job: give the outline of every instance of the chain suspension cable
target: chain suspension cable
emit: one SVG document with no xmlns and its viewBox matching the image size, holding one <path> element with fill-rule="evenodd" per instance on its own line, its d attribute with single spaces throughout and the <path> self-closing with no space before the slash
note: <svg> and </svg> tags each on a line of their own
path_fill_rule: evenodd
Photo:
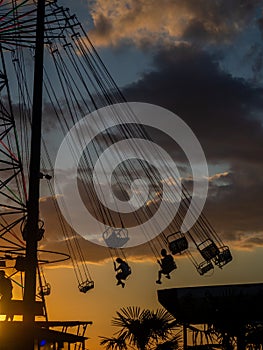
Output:
<svg viewBox="0 0 263 350">
<path fill-rule="evenodd" d="M 116 101 L 125 101 L 122 95 L 106 70 L 101 68 L 99 59 L 96 61 L 93 54 L 97 54 L 95 49 L 89 41 L 84 33 L 86 41 L 84 41 L 79 33 L 75 30 L 75 26 L 73 25 L 68 30 L 72 32 L 71 37 L 77 49 L 81 54 L 76 58 L 84 58 L 88 68 L 83 69 L 94 90 L 93 96 L 96 96 L 96 101 L 100 101 L 101 105 L 111 104 Z M 192 228 L 192 232 L 187 235 L 192 239 L 196 246 L 199 246 L 201 242 L 209 238 L 213 239 L 221 244 L 220 240 L 216 235 L 215 231 L 211 231 L 211 227 L 208 226 L 206 221 L 203 219 Z M 183 206 L 185 206 L 188 200 L 188 206 L 190 195 L 184 185 L 182 186 L 183 202 Z M 67 49 L 66 53 L 70 59 L 69 53 L 72 49 L 72 43 L 65 41 L 61 46 Z M 67 77 L 63 77 L 64 81 L 72 80 L 72 76 L 71 74 Z M 153 180 L 152 174 L 147 173 L 147 169 L 143 167 L 147 176 Z M 71 58 L 70 61 L 75 69 L 75 71 L 78 66 Z M 145 135 L 145 130 L 139 130 L 139 134 Z M 56 51 L 61 59 L 62 55 L 61 51 Z M 87 41 L 89 42 L 92 52 L 87 46 Z M 169 193 L 170 198 L 174 198 L 174 194 Z M 66 64 L 65 66 L 67 71 L 71 72 Z M 110 133 L 106 133 L 108 139 L 110 139 Z M 79 23 L 75 20 L 75 25 L 79 25 Z M 80 76 L 80 70 L 77 69 L 77 72 Z M 88 73 L 87 69 L 91 70 L 91 74 Z M 167 172 L 169 175 L 169 167 L 167 167 Z M 194 209 L 192 209 L 192 215 L 194 215 Z M 176 225 L 172 222 L 171 227 Z M 128 130 L 128 134 L 131 135 L 130 130 Z M 105 103 L 101 97 L 105 98 Z M 183 211 L 181 208 L 181 217 Z M 109 88 L 106 84 L 111 85 Z M 98 106 L 94 103 L 95 108 Z M 83 77 L 81 81 L 85 81 Z M 91 96 L 91 92 L 87 92 Z M 115 97 L 115 101 L 111 99 Z M 123 131 L 127 132 L 127 130 L 121 130 Z M 77 60 L 81 62 L 81 59 Z"/>
<path fill-rule="evenodd" d="M 102 204 L 98 198 L 98 193 L 105 202 L 105 194 L 101 185 L 96 192 L 93 184 L 93 176 L 100 183 L 98 175 L 91 172 L 98 158 L 105 177 L 110 167 L 111 159 L 106 159 L 104 165 L 99 158 L 106 148 L 121 140 L 125 140 L 130 151 L 138 156 L 137 161 L 126 160 L 112 173 L 112 182 L 120 192 L 129 195 L 126 188 L 132 184 L 132 179 L 143 178 L 149 180 L 151 192 L 141 211 L 132 213 L 133 222 L 139 225 L 152 218 L 150 225 L 161 230 L 160 225 L 154 216 L 162 200 L 163 181 L 175 180 L 176 189 L 168 189 L 167 198 L 172 203 L 176 203 L 181 195 L 181 201 L 176 216 L 167 228 L 159 236 L 152 240 L 150 235 L 143 227 L 142 231 L 155 258 L 160 255 L 160 247 L 166 246 L 170 249 L 169 237 L 186 238 L 193 244 L 183 251 L 198 270 L 201 263 L 196 261 L 196 253 L 192 254 L 194 246 L 207 263 L 219 264 L 222 257 L 221 252 L 224 247 L 224 243 L 203 213 L 188 232 L 182 233 L 181 227 L 187 213 L 192 218 L 196 218 L 198 209 L 192 202 L 191 194 L 182 182 L 175 175 L 169 163 L 164 160 L 162 164 L 162 170 L 166 175 L 166 179 L 161 179 L 158 170 L 142 160 L 144 154 L 137 143 L 131 139 L 141 138 L 152 142 L 151 137 L 144 126 L 139 125 L 137 117 L 127 104 L 123 104 L 121 113 L 133 120 L 132 124 L 122 124 L 122 115 L 116 111 L 114 104 L 127 102 L 116 84 L 76 16 L 72 16 L 68 10 L 51 1 L 47 3 L 45 22 L 46 28 L 45 41 L 49 51 L 48 63 L 44 71 L 44 87 L 50 104 L 63 135 L 67 133 L 71 127 L 87 114 L 104 106 L 108 106 L 115 115 L 118 125 L 111 129 L 107 129 L 107 123 L 103 121 L 104 132 L 87 147 L 82 155 L 72 154 L 79 169 L 78 176 L 83 187 L 83 195 L 93 211 L 107 227 L 124 229 L 129 219 L 120 213 L 115 195 L 113 196 L 116 214 Z M 25 133 L 29 137 L 31 100 L 25 63 L 26 57 L 24 47 L 32 48 L 35 42 L 34 31 L 36 24 L 36 6 L 30 1 L 20 2 L 13 0 L 0 7 L 0 38 L 2 67 L 0 67 L 0 92 L 6 91 L 7 101 L 2 97 L 0 103 L 0 124 L 4 124 L 0 131 L 0 152 L 3 158 L 0 162 L 0 171 L 13 173 L 0 182 L 0 193 L 3 199 L 1 206 L 0 219 L 5 221 L 0 226 L 0 237 L 8 241 L 8 234 L 19 238 L 14 230 L 22 219 L 9 223 L 9 217 L 19 215 L 24 217 L 27 198 L 27 173 L 23 169 L 28 168 L 29 152 L 28 137 L 24 138 Z M 67 227 L 58 206 L 52 185 L 49 181 L 48 185 L 68 250 L 72 256 L 72 261 L 77 280 L 80 285 L 86 279 L 91 279 L 79 238 L 74 230 Z M 8 76 L 3 55 L 3 49 L 8 50 L 12 59 L 17 82 L 18 122 L 16 126 L 8 82 L 2 78 Z M 146 182 L 141 184 L 141 193 L 136 197 L 140 205 L 144 199 L 142 192 L 149 193 L 149 186 Z M 109 247 L 110 255 L 123 256 L 124 252 L 121 247 Z M 164 221 L 173 215 L 171 207 L 164 201 Z M 110 156 L 117 162 L 127 155 L 118 150 Z M 85 144 L 85 134 L 81 129 L 77 135 L 79 144 Z M 52 169 L 52 163 L 45 142 L 44 147 L 49 169 Z M 149 142 L 149 150 L 155 153 L 157 159 L 161 159 L 161 154 Z M 60 95 L 55 91 L 54 85 L 59 85 L 62 91 Z M 73 154 L 75 145 L 69 145 Z M 51 71 L 52 81 L 48 71 L 52 64 Z M 46 170 L 45 161 L 42 168 Z M 64 202 L 64 210 L 68 209 Z"/>
</svg>

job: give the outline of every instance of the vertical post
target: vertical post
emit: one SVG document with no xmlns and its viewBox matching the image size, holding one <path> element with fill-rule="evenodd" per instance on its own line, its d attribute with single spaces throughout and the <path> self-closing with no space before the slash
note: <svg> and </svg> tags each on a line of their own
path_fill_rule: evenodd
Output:
<svg viewBox="0 0 263 350">
<path fill-rule="evenodd" d="M 29 334 L 25 336 L 26 338 L 26 345 L 22 348 L 29 350 L 34 350 L 34 337 L 35 305 L 36 283 L 37 261 L 37 242 L 39 211 L 39 197 L 40 165 L 41 141 L 42 102 L 43 86 L 43 72 L 44 50 L 44 28 L 45 6 L 45 0 L 38 0 L 37 7 L 37 22 L 35 48 L 34 83 L 32 114 L 31 156 L 30 159 L 29 186 L 29 198 L 27 206 L 28 210 L 28 215 L 24 238 L 26 241 L 26 259 L 25 282 L 24 301 L 25 305 L 24 322 L 27 327 Z"/>
<path fill-rule="evenodd" d="M 239 332 L 238 332 L 239 334 L 237 336 L 237 350 L 245 350 L 246 348 L 245 330 L 245 326 L 240 326 Z"/>
<path fill-rule="evenodd" d="M 187 338 L 187 325 L 185 324 L 183 324 L 183 350 L 187 350 L 188 345 Z"/>
</svg>

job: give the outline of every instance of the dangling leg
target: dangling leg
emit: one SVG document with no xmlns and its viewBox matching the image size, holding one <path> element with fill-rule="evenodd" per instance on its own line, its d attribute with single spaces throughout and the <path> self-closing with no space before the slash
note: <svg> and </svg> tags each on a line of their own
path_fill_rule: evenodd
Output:
<svg viewBox="0 0 263 350">
<path fill-rule="evenodd" d="M 161 284 L 162 283 L 161 280 L 162 270 L 159 270 L 158 273 L 158 280 L 156 282 L 157 284 Z"/>
<path fill-rule="evenodd" d="M 117 286 L 120 285 L 121 285 L 123 289 L 125 285 L 125 283 L 121 280 L 125 279 L 123 273 L 121 272 L 116 275 L 117 282 Z"/>
<path fill-rule="evenodd" d="M 118 286 L 119 285 L 122 283 L 121 278 L 121 273 L 117 273 L 116 275 L 117 283 L 116 285 Z"/>
<path fill-rule="evenodd" d="M 123 289 L 125 285 L 125 283 L 120 279 L 118 279 L 118 281 L 116 285 L 119 286 L 117 285 L 121 285 Z"/>
</svg>

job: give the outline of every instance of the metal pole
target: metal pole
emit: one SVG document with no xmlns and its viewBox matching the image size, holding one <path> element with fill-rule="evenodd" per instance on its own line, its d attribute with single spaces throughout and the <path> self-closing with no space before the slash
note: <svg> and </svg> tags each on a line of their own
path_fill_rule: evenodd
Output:
<svg viewBox="0 0 263 350">
<path fill-rule="evenodd" d="M 26 241 L 26 259 L 25 282 L 24 301 L 25 305 L 24 322 L 28 329 L 28 333 L 25 338 L 26 342 L 22 349 L 34 350 L 34 332 L 35 310 L 36 279 L 37 265 L 37 242 L 39 211 L 39 197 L 40 165 L 41 143 L 42 100 L 43 86 L 43 71 L 44 49 L 44 28 L 45 6 L 45 0 L 38 0 L 37 7 L 37 26 L 36 31 L 35 54 L 34 77 L 34 90 L 33 95 L 32 118 L 31 154 L 30 162 L 29 183 L 29 198 L 27 206 L 28 210 L 28 215 L 24 238 Z"/>
</svg>

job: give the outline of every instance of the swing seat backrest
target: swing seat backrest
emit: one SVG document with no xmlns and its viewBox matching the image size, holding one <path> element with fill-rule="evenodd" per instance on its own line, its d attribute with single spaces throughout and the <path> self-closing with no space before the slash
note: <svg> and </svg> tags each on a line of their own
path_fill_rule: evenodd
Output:
<svg viewBox="0 0 263 350">
<path fill-rule="evenodd" d="M 202 276 L 203 275 L 210 271 L 214 268 L 212 263 L 209 261 L 205 261 L 201 263 L 200 263 L 198 267 L 197 268 L 198 273 Z"/>
<path fill-rule="evenodd" d="M 48 283 L 42 287 L 42 292 L 44 296 L 47 296 L 51 294 L 51 287 L 49 283 Z"/>
<path fill-rule="evenodd" d="M 104 239 L 108 247 L 113 248 L 119 248 L 123 246 L 128 242 L 129 238 L 127 237 L 121 237 L 117 236 L 115 232 L 113 232 L 109 237 L 105 238 Z"/>
<path fill-rule="evenodd" d="M 213 241 L 209 239 L 207 239 L 207 240 L 203 242 L 198 246 L 198 250 L 199 250 L 202 256 L 206 261 L 210 261 L 212 259 L 216 258 L 220 252 L 219 249 Z"/>
<path fill-rule="evenodd" d="M 171 272 L 177 268 L 176 264 L 174 263 L 172 264 L 170 264 L 170 265 L 163 268 L 163 272 L 167 274 Z"/>
<path fill-rule="evenodd" d="M 132 268 L 128 267 L 127 271 L 123 271 L 123 275 L 125 276 L 125 280 L 131 273 L 131 269 Z"/>
<path fill-rule="evenodd" d="M 131 269 L 129 265 L 129 268 L 127 270 L 123 271 L 122 272 L 123 279 L 125 280 L 129 277 L 131 273 Z"/>
<path fill-rule="evenodd" d="M 15 264 L 15 269 L 18 271 L 24 272 L 26 269 L 26 258 L 22 256 L 17 256 Z"/>
<path fill-rule="evenodd" d="M 94 288 L 94 281 L 90 281 L 88 280 L 79 284 L 79 291 L 83 293 L 85 293 L 90 290 Z"/>
<path fill-rule="evenodd" d="M 113 229 L 109 227 L 103 234 L 103 238 L 108 247 L 113 248 L 119 248 L 125 245 L 129 240 L 128 233 L 127 229 L 122 228 L 118 229 Z"/>
<path fill-rule="evenodd" d="M 172 254 L 177 254 L 182 252 L 187 249 L 188 249 L 188 242 L 185 237 L 182 237 L 178 238 L 176 240 L 170 241 L 168 247 Z"/>
<path fill-rule="evenodd" d="M 215 260 L 215 264 L 221 268 L 221 267 L 225 265 L 233 259 L 230 251 L 228 247 L 227 246 L 223 246 L 222 248 L 221 246 L 220 252 Z"/>
</svg>

